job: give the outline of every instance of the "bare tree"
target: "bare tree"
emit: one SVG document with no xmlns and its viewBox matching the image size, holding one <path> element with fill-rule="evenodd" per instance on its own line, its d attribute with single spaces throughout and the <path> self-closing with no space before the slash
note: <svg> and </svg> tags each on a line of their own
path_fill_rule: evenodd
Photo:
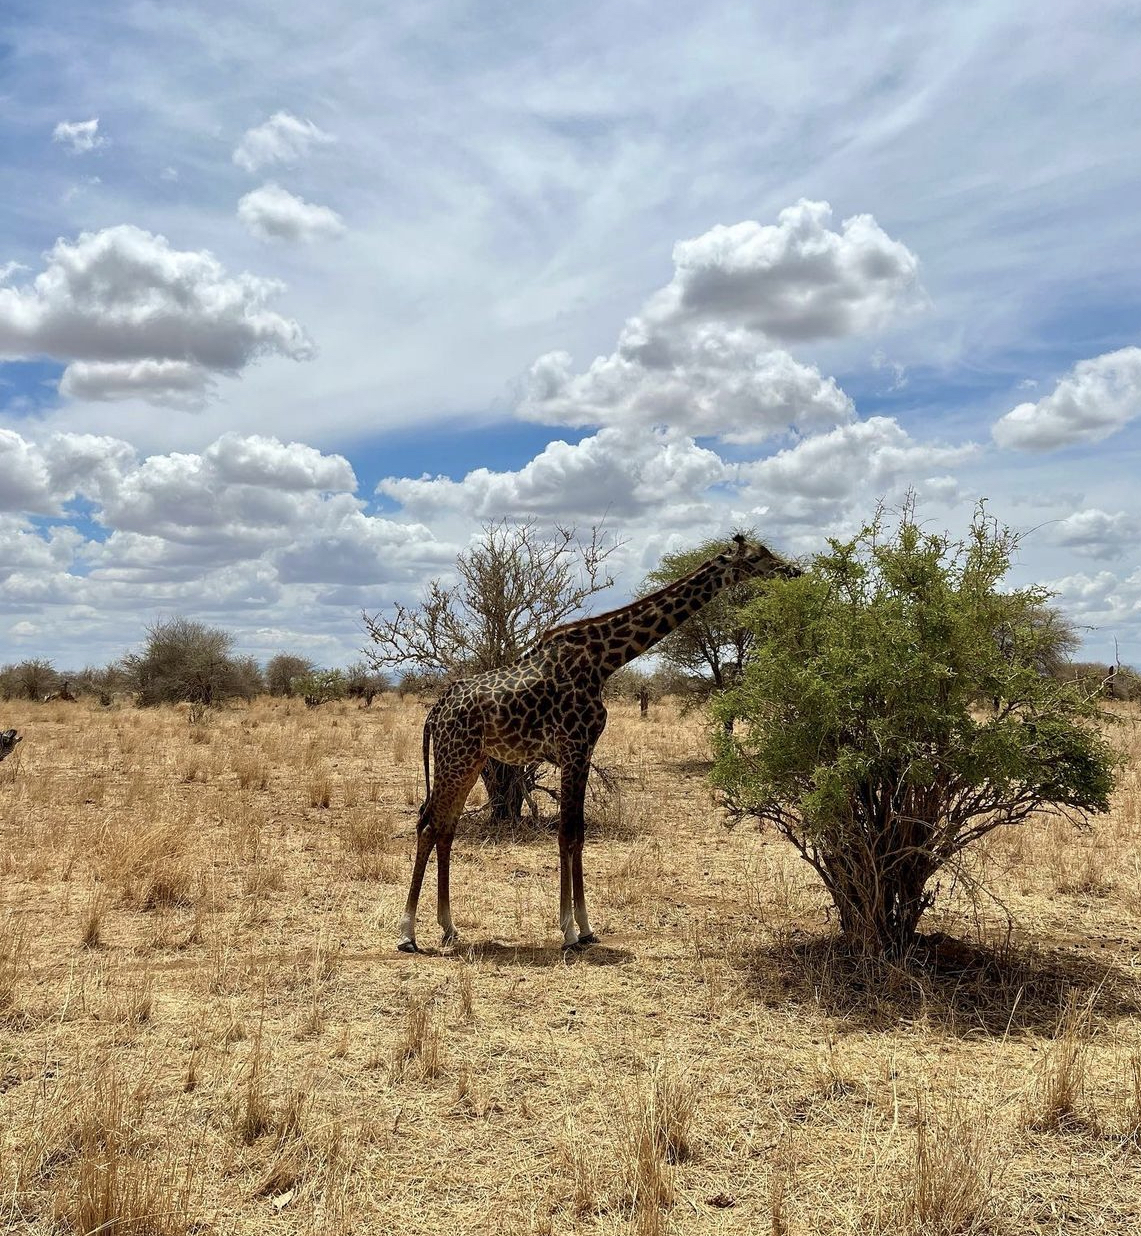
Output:
<svg viewBox="0 0 1141 1236">
<path fill-rule="evenodd" d="M 16 664 L 7 665 L 0 669 L 0 695 L 4 700 L 19 699 L 42 701 L 47 694 L 59 689 L 60 675 L 53 667 L 51 661 L 35 657 Z"/>
<path fill-rule="evenodd" d="M 127 654 L 122 664 L 141 707 L 181 701 L 209 705 L 237 696 L 249 698 L 262 688 L 260 670 L 253 658 L 233 656 L 234 637 L 231 633 L 179 616 L 159 619 L 146 628 L 146 643 L 143 652 Z"/>
<path fill-rule="evenodd" d="M 469 675 L 509 665 L 531 647 L 543 632 L 579 611 L 587 599 L 613 585 L 605 563 L 620 544 L 605 537 L 600 527 L 592 527 L 588 540 L 581 538 L 573 527 L 542 531 L 535 520 L 516 522 L 505 519 L 485 524 L 478 542 L 458 556 L 455 567 L 456 583 L 448 585 L 438 578 L 429 583 L 425 598 L 418 606 L 394 605 L 390 614 L 364 615 L 365 626 L 376 647 L 364 653 L 375 670 L 398 666 L 447 684 Z M 506 823 L 518 819 L 537 767 L 520 768 L 489 759 L 483 773 L 493 819 Z"/>
<path fill-rule="evenodd" d="M 292 697 L 295 693 L 294 680 L 304 678 L 314 673 L 316 668 L 312 661 L 301 656 L 282 652 L 272 657 L 266 666 L 265 677 L 268 691 L 275 696 Z"/>
</svg>

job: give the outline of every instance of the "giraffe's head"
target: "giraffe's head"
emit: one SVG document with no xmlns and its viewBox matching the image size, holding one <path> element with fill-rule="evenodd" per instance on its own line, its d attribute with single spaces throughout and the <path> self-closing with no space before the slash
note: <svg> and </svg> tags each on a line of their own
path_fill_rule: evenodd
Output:
<svg viewBox="0 0 1141 1236">
<path fill-rule="evenodd" d="M 23 739 L 17 733 L 15 729 L 10 729 L 0 733 L 0 761 L 13 752 L 16 746 Z"/>
<path fill-rule="evenodd" d="M 743 534 L 738 533 L 733 538 L 735 548 L 728 550 L 721 556 L 725 560 L 732 582 L 738 582 L 750 578 L 777 575 L 793 578 L 801 574 L 800 569 L 775 554 L 762 544 L 750 542 Z"/>
</svg>

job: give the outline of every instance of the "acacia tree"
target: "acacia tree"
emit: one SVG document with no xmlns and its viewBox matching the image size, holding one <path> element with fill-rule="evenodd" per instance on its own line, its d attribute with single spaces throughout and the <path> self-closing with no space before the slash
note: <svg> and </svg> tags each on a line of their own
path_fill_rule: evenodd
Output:
<svg viewBox="0 0 1141 1236">
<path fill-rule="evenodd" d="M 272 657 L 266 665 L 265 676 L 267 689 L 271 695 L 289 698 L 298 693 L 295 686 L 295 681 L 312 675 L 317 668 L 312 661 L 299 655 L 282 652 Z"/>
<path fill-rule="evenodd" d="M 16 699 L 41 700 L 49 693 L 58 689 L 62 679 L 49 660 L 34 658 L 15 664 L 6 665 L 0 668 L 0 696 L 5 700 Z"/>
<path fill-rule="evenodd" d="M 390 613 L 362 616 L 376 648 L 365 653 L 375 670 L 397 666 L 448 683 L 473 674 L 509 665 L 533 645 L 545 630 L 564 621 L 581 609 L 587 599 L 613 584 L 605 563 L 617 547 L 595 526 L 587 539 L 580 538 L 574 528 L 557 526 L 545 531 L 533 520 L 515 522 L 505 519 L 484 524 L 480 538 L 455 561 L 456 582 L 449 585 L 438 578 L 429 583 L 424 600 L 417 606 L 394 605 Z M 482 773 L 494 821 L 506 823 L 518 819 L 538 765 L 519 768 L 489 759 Z"/>
<path fill-rule="evenodd" d="M 833 541 L 800 578 L 772 580 L 747 612 L 756 641 L 739 683 L 714 708 L 748 720 L 744 733 L 718 734 L 714 778 L 737 809 L 775 826 L 819 873 L 838 910 L 842 933 L 861 954 L 905 954 L 932 899 L 928 882 L 968 845 L 996 827 L 1019 824 L 1036 811 L 1053 811 L 1076 817 L 1108 810 L 1116 759 L 1097 725 L 1099 713 L 1094 694 L 1043 673 L 1042 664 L 1055 628 L 1040 621 L 1049 594 L 1038 588 L 998 591 L 1018 540 L 990 520 L 981 505 L 964 543 L 921 531 L 909 506 L 889 535 L 882 513 L 851 542 Z"/>
<path fill-rule="evenodd" d="M 146 629 L 146 644 L 141 652 L 129 654 L 122 661 L 123 671 L 137 697 L 140 707 L 185 701 L 207 705 L 216 704 L 233 697 L 253 698 L 263 687 L 260 668 L 253 658 L 233 656 L 234 634 L 181 616 L 174 616 L 156 621 Z"/>
</svg>

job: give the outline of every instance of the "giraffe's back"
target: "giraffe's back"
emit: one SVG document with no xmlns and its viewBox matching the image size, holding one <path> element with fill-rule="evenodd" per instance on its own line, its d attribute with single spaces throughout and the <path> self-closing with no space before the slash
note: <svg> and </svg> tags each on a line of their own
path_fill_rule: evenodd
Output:
<svg viewBox="0 0 1141 1236">
<path fill-rule="evenodd" d="M 441 738 L 449 746 L 456 742 L 470 753 L 477 748 L 482 755 L 512 764 L 523 764 L 546 760 L 559 765 L 570 747 L 579 747 L 583 741 L 595 742 L 605 723 L 605 711 L 601 702 L 600 684 L 582 682 L 578 676 L 558 673 L 548 659 L 525 660 L 508 669 L 489 671 L 455 684 L 441 697 L 428 716 L 440 750 Z"/>
</svg>

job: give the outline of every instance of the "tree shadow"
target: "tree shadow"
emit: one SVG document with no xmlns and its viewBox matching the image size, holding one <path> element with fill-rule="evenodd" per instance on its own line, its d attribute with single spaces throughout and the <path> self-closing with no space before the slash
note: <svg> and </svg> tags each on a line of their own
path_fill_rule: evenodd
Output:
<svg viewBox="0 0 1141 1236">
<path fill-rule="evenodd" d="M 581 950 L 563 951 L 560 946 L 516 945 L 492 941 L 459 946 L 452 955 L 458 960 L 485 963 L 495 966 L 526 966 L 546 968 L 556 965 L 609 966 L 627 964 L 635 959 L 634 954 L 627 950 L 600 943 Z"/>
<path fill-rule="evenodd" d="M 839 936 L 811 937 L 796 932 L 745 956 L 749 994 L 769 1004 L 807 1004 L 862 1028 L 884 1029 L 921 1020 L 958 1036 L 1036 1034 L 1052 1038 L 1069 999 L 1076 999 L 1097 1022 L 1141 1014 L 1141 983 L 1118 968 L 1059 949 L 1007 943 L 992 946 L 961 941 L 939 933 L 921 938 L 908 958 L 898 961 L 862 958 L 847 950 Z"/>
<path fill-rule="evenodd" d="M 671 772 L 680 775 L 705 777 L 714 769 L 714 760 L 706 757 L 691 757 L 686 759 L 664 762 L 663 766 Z"/>
<path fill-rule="evenodd" d="M 464 812 L 460 819 L 457 831 L 457 843 L 471 842 L 478 845 L 549 846 L 557 843 L 558 814 L 541 814 L 537 820 L 528 813 L 519 818 L 507 822 L 496 820 L 488 807 L 484 805 Z"/>
</svg>

